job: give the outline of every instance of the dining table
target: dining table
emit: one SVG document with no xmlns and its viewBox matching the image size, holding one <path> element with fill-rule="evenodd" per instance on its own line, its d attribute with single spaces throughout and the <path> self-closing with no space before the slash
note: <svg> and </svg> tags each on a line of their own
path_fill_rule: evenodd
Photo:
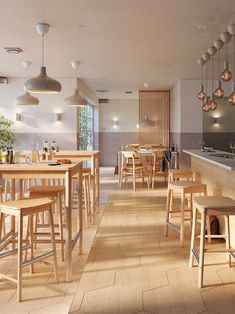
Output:
<svg viewBox="0 0 235 314">
<path fill-rule="evenodd" d="M 70 164 L 56 164 L 48 161 L 46 162 L 34 163 L 30 163 L 4 164 L 0 164 L 0 178 L 10 180 L 11 184 L 11 200 L 16 200 L 16 190 L 18 195 L 18 199 L 22 199 L 24 197 L 23 184 L 24 180 L 31 179 L 60 179 L 64 180 L 65 192 L 65 251 L 66 282 L 71 282 L 72 278 L 72 252 L 75 247 L 78 240 L 79 240 L 79 245 L 80 253 L 82 253 L 83 237 L 83 223 L 82 200 L 82 177 L 83 165 L 82 161 L 74 161 Z M 73 206 L 72 201 L 73 196 L 72 179 L 73 176 L 77 176 L 78 185 L 77 186 L 77 190 L 78 200 L 76 208 L 76 212 L 77 222 L 72 223 Z M 15 231 L 15 222 L 12 217 L 11 224 L 11 235 L 13 241 L 16 236 Z M 75 225 L 75 230 L 72 229 Z"/>
<path fill-rule="evenodd" d="M 56 152 L 54 157 L 55 161 L 57 159 L 68 159 L 74 161 L 83 162 L 83 167 L 84 166 L 86 166 L 84 163 L 88 162 L 91 169 L 91 174 L 92 178 L 91 185 L 91 210 L 92 220 L 94 224 L 95 218 L 96 208 L 97 210 L 99 209 L 100 187 L 100 152 L 98 151 L 91 151 L 69 150 L 61 150 L 63 151 Z"/>
</svg>

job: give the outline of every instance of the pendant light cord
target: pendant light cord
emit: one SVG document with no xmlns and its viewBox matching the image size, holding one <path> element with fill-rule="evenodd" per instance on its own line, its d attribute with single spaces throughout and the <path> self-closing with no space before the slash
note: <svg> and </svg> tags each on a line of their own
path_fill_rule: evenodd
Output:
<svg viewBox="0 0 235 314">
<path fill-rule="evenodd" d="M 203 84 L 203 65 L 201 65 L 201 87 Z"/>
<path fill-rule="evenodd" d="M 218 49 L 219 65 L 219 71 L 218 76 L 218 80 L 220 80 L 220 49 Z"/>
<path fill-rule="evenodd" d="M 206 81 L 206 98 L 208 96 L 207 91 L 207 61 L 205 65 L 206 65 L 205 81 Z"/>
<path fill-rule="evenodd" d="M 213 55 L 211 56 L 212 68 L 212 82 L 211 87 L 212 85 L 212 89 L 211 94 L 213 99 Z"/>
<path fill-rule="evenodd" d="M 42 65 L 44 68 L 44 35 L 42 35 L 42 46 L 41 44 L 42 48 L 41 53 Z"/>
</svg>

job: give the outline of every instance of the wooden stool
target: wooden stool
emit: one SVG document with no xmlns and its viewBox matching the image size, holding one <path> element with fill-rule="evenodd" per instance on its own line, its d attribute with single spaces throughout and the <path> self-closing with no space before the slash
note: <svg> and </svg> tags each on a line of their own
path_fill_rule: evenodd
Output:
<svg viewBox="0 0 235 314">
<path fill-rule="evenodd" d="M 83 188 L 84 198 L 84 204 L 85 212 L 84 210 L 85 218 L 85 227 L 88 228 L 88 218 L 90 215 L 90 223 L 91 221 L 92 210 L 91 205 L 91 179 L 92 181 L 91 169 L 89 168 L 83 168 L 82 177 Z M 74 181 L 77 180 L 77 176 L 74 176 L 73 179 Z"/>
<path fill-rule="evenodd" d="M 166 211 L 165 237 L 166 236 L 168 235 L 168 227 L 169 227 L 180 233 L 180 244 L 181 248 L 183 246 L 184 236 L 184 230 L 185 212 L 190 212 L 190 221 L 192 221 L 192 195 L 196 193 L 203 193 L 205 196 L 207 192 L 207 188 L 205 184 L 197 183 L 199 182 L 189 181 L 173 181 L 168 184 L 167 206 Z M 173 193 L 180 193 L 181 197 L 181 211 L 180 209 L 181 216 L 181 220 L 180 227 L 179 227 L 174 224 L 170 222 L 170 214 L 173 213 L 180 212 L 178 211 L 172 211 Z M 190 203 L 189 210 L 185 210 L 185 204 L 186 194 L 190 194 Z"/>
<path fill-rule="evenodd" d="M 190 267 L 193 267 L 194 258 L 196 259 L 199 265 L 198 288 L 203 288 L 204 260 L 204 253 L 209 250 L 205 250 L 205 238 L 226 238 L 226 250 L 218 250 L 214 251 L 215 253 L 222 252 L 228 252 L 228 262 L 231 267 L 231 254 L 234 258 L 234 254 L 235 250 L 230 249 L 230 230 L 229 215 L 235 215 L 235 200 L 227 197 L 208 196 L 200 197 L 194 197 L 193 216 L 193 221 L 191 242 L 190 257 Z M 206 215 L 214 215 L 218 216 L 221 215 L 225 216 L 225 220 L 226 234 L 222 235 L 206 235 Z M 200 240 L 200 250 L 199 257 L 195 249 L 196 228 L 197 218 L 198 211 L 201 215 Z M 209 251 L 213 252 L 213 250 Z"/>
<path fill-rule="evenodd" d="M 63 214 L 62 199 L 65 191 L 64 186 L 56 186 L 41 185 L 43 186 L 38 186 L 30 187 L 29 190 L 29 196 L 30 198 L 34 198 L 47 197 L 56 200 L 57 208 L 59 211 L 59 225 L 55 224 L 54 226 L 59 228 L 59 234 L 60 238 L 59 242 L 61 243 L 61 253 L 62 261 L 64 261 L 64 245 L 65 241 L 64 240 L 63 229 L 64 225 L 63 220 Z M 41 235 L 39 236 L 47 235 L 47 233 L 43 232 L 38 232 L 37 228 L 43 228 L 48 227 L 47 223 L 45 224 L 43 219 L 42 223 L 38 224 L 37 218 L 36 221 L 36 231 L 35 235 Z"/>
<path fill-rule="evenodd" d="M 188 170 L 175 169 L 171 169 L 169 170 L 168 171 L 168 182 L 172 182 L 173 181 L 182 179 L 193 180 L 194 174 L 192 171 Z"/>
<path fill-rule="evenodd" d="M 30 272 L 33 273 L 34 271 L 34 267 L 33 263 L 48 257 L 53 256 L 54 260 L 54 273 L 56 282 L 58 281 L 57 266 L 56 248 L 55 241 L 53 220 L 52 207 L 52 201 L 47 198 L 43 198 L 39 199 L 26 199 L 6 202 L 0 205 L 1 214 L 0 215 L 0 227 L 2 215 L 7 214 L 13 217 L 17 218 L 18 230 L 18 248 L 0 253 L 0 258 L 6 257 L 12 254 L 18 253 L 18 262 L 17 279 L 1 274 L 0 276 L 17 284 L 17 299 L 19 302 L 22 301 L 22 270 L 24 266 L 30 265 Z M 33 245 L 35 241 L 33 233 L 33 216 L 41 212 L 46 212 L 44 211 L 48 211 L 49 221 L 51 232 L 51 241 L 52 249 L 47 252 L 37 256 L 34 256 L 34 245 Z M 29 216 L 30 226 L 30 239 L 29 244 L 23 247 L 23 219 L 25 216 Z M 30 249 L 30 259 L 23 261 L 23 250 Z M 7 245 L 7 238 L 6 241 L 6 245 L 0 246 L 2 251 Z M 15 239 L 10 234 L 10 238 L 13 242 Z M 12 235 L 15 236 L 15 230 Z M 1 235 L 1 229 L 0 232 Z"/>
</svg>

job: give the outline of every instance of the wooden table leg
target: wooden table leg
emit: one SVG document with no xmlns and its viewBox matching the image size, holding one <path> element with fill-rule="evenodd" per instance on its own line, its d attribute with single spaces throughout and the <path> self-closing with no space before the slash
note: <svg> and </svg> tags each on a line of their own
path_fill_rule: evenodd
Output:
<svg viewBox="0 0 235 314">
<path fill-rule="evenodd" d="M 100 199 L 100 165 L 99 167 L 100 161 L 99 154 L 96 155 L 95 166 L 95 170 L 96 180 L 95 178 L 96 191 L 97 191 L 96 195 L 97 207 L 99 211 Z"/>
<path fill-rule="evenodd" d="M 91 173 L 92 177 L 91 192 L 92 196 L 91 197 L 91 211 L 92 218 L 91 220 L 93 225 L 95 222 L 95 195 L 96 193 L 95 188 L 96 184 L 95 183 L 96 179 L 95 174 L 95 160 L 94 156 L 92 156 L 91 161 Z"/>
<path fill-rule="evenodd" d="M 15 218 L 12 214 L 11 219 L 11 229 L 12 241 L 13 239 L 12 244 L 12 249 L 15 249 L 15 243 L 16 231 L 15 232 L 16 227 Z M 11 179 L 11 200 L 15 200 L 15 179 Z"/>
<path fill-rule="evenodd" d="M 83 248 L 83 215 L 82 198 L 82 164 L 81 164 L 79 169 L 78 176 L 78 203 L 77 201 L 78 208 L 77 208 L 79 212 L 79 233 L 80 231 L 79 240 L 80 254 L 82 254 Z"/>
<path fill-rule="evenodd" d="M 71 171 L 67 171 L 65 177 L 65 228 L 66 240 L 65 245 L 66 265 L 66 282 L 71 282 L 72 268 L 72 176 L 70 172 Z"/>
</svg>

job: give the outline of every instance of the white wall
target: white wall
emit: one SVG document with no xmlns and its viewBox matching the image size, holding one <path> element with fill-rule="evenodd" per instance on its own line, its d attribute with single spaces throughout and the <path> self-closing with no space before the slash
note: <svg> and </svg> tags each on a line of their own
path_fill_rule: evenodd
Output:
<svg viewBox="0 0 235 314">
<path fill-rule="evenodd" d="M 77 87 L 77 85 L 83 87 L 83 94 L 89 91 L 88 99 L 92 98 L 92 94 L 86 86 L 78 83 L 76 78 L 56 78 L 62 83 L 62 92 L 57 94 L 43 95 L 34 95 L 38 97 L 40 102 L 38 106 L 23 106 L 15 105 L 14 102 L 15 98 L 25 93 L 23 87 L 26 80 L 25 78 L 10 78 L 7 85 L 0 86 L 0 114 L 1 114 L 15 122 L 14 125 L 17 140 L 15 145 L 19 146 L 23 149 L 30 149 L 33 144 L 37 143 L 41 144 L 44 139 L 53 140 L 54 138 L 62 149 L 77 149 L 77 108 L 67 106 L 63 103 L 65 98 L 72 95 Z M 55 121 L 55 113 L 61 113 L 62 115 L 61 121 Z M 20 113 L 22 117 L 22 121 L 15 121 L 16 113 Z M 92 103 L 97 103 L 98 101 L 94 96 Z"/>
<path fill-rule="evenodd" d="M 122 100 L 110 99 L 108 104 L 101 104 L 99 109 L 100 113 L 100 132 L 138 132 L 138 128 L 136 126 L 139 122 L 139 103 L 138 99 L 126 99 Z M 115 120 L 117 120 L 118 125 L 114 127 L 113 122 Z"/>
</svg>

